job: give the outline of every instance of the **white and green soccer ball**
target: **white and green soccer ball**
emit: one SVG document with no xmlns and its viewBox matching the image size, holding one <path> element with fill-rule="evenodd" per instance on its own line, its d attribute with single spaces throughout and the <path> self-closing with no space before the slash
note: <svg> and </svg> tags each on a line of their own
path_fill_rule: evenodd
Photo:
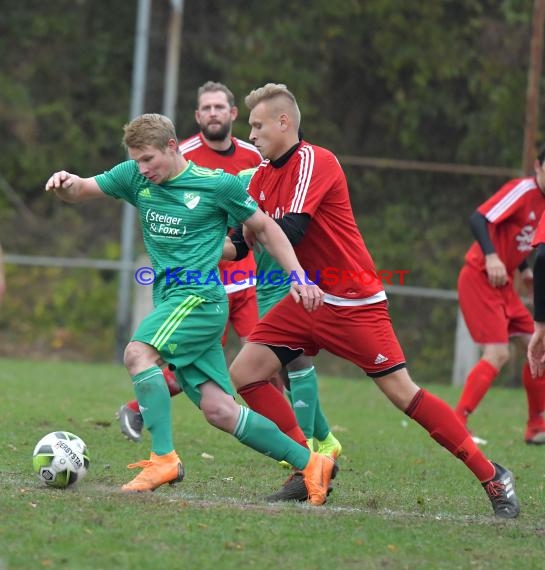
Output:
<svg viewBox="0 0 545 570">
<path fill-rule="evenodd" d="M 68 431 L 56 431 L 46 435 L 36 444 L 33 454 L 33 467 L 40 480 L 49 486 L 57 488 L 65 488 L 75 483 L 83 478 L 87 472 L 89 465 L 89 457 L 86 444 L 81 438 Z"/>
</svg>

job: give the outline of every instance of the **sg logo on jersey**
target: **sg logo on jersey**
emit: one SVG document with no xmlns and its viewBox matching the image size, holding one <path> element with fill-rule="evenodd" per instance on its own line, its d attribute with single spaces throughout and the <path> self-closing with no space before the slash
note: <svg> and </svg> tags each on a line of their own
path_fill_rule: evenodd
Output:
<svg viewBox="0 0 545 570">
<path fill-rule="evenodd" d="M 198 204 L 200 201 L 200 196 L 198 193 L 192 192 L 184 192 L 183 199 L 184 204 L 191 210 L 195 208 Z"/>
<path fill-rule="evenodd" d="M 521 228 L 520 233 L 514 238 L 518 242 L 517 247 L 518 251 L 524 252 L 532 250 L 532 245 L 533 238 L 535 231 L 534 227 L 530 225 L 526 225 Z"/>
</svg>

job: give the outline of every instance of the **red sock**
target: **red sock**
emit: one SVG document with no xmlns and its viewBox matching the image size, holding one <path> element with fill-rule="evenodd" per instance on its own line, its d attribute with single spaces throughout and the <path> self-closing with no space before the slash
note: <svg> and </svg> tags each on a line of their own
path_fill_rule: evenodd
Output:
<svg viewBox="0 0 545 570">
<path fill-rule="evenodd" d="M 523 385 L 526 391 L 528 406 L 528 424 L 541 424 L 545 423 L 543 416 L 545 409 L 545 377 L 532 378 L 529 364 L 526 362 L 523 367 L 522 373 Z"/>
<path fill-rule="evenodd" d="M 172 397 L 180 393 L 181 389 L 176 379 L 174 372 L 167 367 L 162 370 L 164 378 L 169 390 L 170 395 Z"/>
<path fill-rule="evenodd" d="M 495 474 L 495 468 L 473 441 L 471 436 L 467 429 L 459 420 L 456 414 L 443 400 L 424 390 L 420 389 L 404 412 L 417 422 L 429 432 L 431 437 L 462 461 L 475 475 L 482 483 L 491 480 Z"/>
<path fill-rule="evenodd" d="M 275 423 L 281 431 L 300 444 L 307 448 L 305 436 L 298 424 L 293 411 L 283 394 L 268 381 L 258 381 L 241 388 L 238 392 L 252 410 L 266 417 Z"/>
<path fill-rule="evenodd" d="M 499 372 L 492 364 L 485 360 L 481 359 L 470 372 L 467 379 L 458 403 L 455 410 L 460 418 L 465 418 L 474 411 L 490 387 Z"/>
<path fill-rule="evenodd" d="M 134 401 L 131 401 L 126 404 L 128 408 L 138 413 L 140 413 L 138 402 L 137 400 L 132 400 Z"/>
</svg>

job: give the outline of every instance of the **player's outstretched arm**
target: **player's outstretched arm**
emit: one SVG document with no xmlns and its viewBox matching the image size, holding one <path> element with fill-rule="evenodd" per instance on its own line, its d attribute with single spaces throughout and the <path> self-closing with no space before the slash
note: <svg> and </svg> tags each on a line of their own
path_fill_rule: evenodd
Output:
<svg viewBox="0 0 545 570">
<path fill-rule="evenodd" d="M 254 233 L 257 240 L 275 259 L 288 275 L 292 276 L 291 293 L 297 302 L 302 301 L 305 309 L 310 310 L 316 309 L 323 304 L 323 291 L 308 279 L 296 256 L 292 246 L 286 235 L 276 222 L 259 209 L 243 223 Z"/>
<path fill-rule="evenodd" d="M 69 203 L 73 203 L 96 198 L 104 197 L 105 195 L 98 185 L 94 177 L 88 178 L 82 178 L 76 175 L 63 170 L 56 172 L 50 176 L 45 186 L 45 190 L 49 192 L 54 192 L 58 198 Z"/>
</svg>

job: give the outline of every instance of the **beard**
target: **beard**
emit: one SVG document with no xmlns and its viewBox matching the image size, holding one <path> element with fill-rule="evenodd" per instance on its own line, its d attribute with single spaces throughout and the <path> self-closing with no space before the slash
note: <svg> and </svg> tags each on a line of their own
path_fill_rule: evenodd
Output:
<svg viewBox="0 0 545 570">
<path fill-rule="evenodd" d="M 230 124 L 224 124 L 220 125 L 216 124 L 214 125 L 215 129 L 211 131 L 209 127 L 205 126 L 201 128 L 202 133 L 205 138 L 212 141 L 222 141 L 228 138 L 231 128 Z"/>
</svg>

